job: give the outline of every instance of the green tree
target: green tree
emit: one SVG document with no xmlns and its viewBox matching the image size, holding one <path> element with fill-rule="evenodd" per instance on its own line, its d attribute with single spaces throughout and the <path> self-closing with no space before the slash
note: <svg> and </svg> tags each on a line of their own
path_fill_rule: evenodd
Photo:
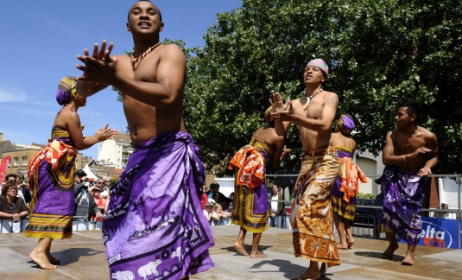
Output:
<svg viewBox="0 0 462 280">
<path fill-rule="evenodd" d="M 348 1 L 264 0 L 244 0 L 242 8 L 218 15 L 217 23 L 210 27 L 205 35 L 206 47 L 190 49 L 185 104 L 185 119 L 187 128 L 201 150 L 201 156 L 209 169 L 213 166 L 220 166 L 218 172 L 225 171 L 229 158 L 235 151 L 248 142 L 254 130 L 262 124 L 264 110 L 270 105 L 268 101 L 272 92 L 279 91 L 284 97 L 294 99 L 303 93 L 302 72 L 308 60 L 318 57 L 324 58 L 331 66 L 327 89 L 338 93 L 340 98 L 338 114 L 347 113 L 355 117 L 358 124 L 355 137 L 361 151 L 367 149 L 375 153 L 381 150 L 386 132 L 395 127 L 394 120 L 397 104 L 407 99 L 419 102 L 424 116 L 420 124 L 433 131 L 439 138 L 440 162 L 435 172 L 461 172 L 462 154 L 459 141 L 462 137 L 462 103 L 458 97 L 462 82 L 460 77 L 462 28 L 462 6 L 460 1 L 446 1 L 418 0 L 408 1 L 388 0 L 376 1 L 352 0 Z M 300 147 L 297 130 L 293 126 L 287 136 L 287 146 L 291 147 L 293 155 L 299 155 Z M 284 161 L 286 169 L 298 170 L 299 156 Z"/>
</svg>

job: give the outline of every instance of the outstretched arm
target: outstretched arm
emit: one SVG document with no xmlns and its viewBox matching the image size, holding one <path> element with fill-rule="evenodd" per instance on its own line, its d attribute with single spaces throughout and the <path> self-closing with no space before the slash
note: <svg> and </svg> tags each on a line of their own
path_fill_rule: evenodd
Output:
<svg viewBox="0 0 462 280">
<path fill-rule="evenodd" d="M 82 131 L 79 115 L 75 112 L 67 111 L 62 113 L 64 113 L 65 122 L 75 148 L 81 150 L 89 148 L 95 144 L 99 142 L 114 138 L 118 132 L 109 128 L 107 123 L 104 128 L 99 128 L 97 132 L 93 136 L 84 137 Z"/>
</svg>

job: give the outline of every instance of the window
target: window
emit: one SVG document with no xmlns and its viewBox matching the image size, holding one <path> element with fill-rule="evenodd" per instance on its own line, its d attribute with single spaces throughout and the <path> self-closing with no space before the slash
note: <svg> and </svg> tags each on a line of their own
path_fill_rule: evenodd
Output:
<svg viewBox="0 0 462 280">
<path fill-rule="evenodd" d="M 19 157 L 14 157 L 14 161 L 13 165 L 16 166 L 20 165 L 19 164 Z"/>
<path fill-rule="evenodd" d="M 28 157 L 26 156 L 22 156 L 22 164 L 23 166 L 27 166 L 28 164 Z"/>
</svg>

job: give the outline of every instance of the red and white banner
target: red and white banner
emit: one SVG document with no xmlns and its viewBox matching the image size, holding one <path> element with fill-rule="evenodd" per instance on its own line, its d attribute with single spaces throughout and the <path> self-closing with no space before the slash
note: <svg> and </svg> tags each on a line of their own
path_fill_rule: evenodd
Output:
<svg viewBox="0 0 462 280">
<path fill-rule="evenodd" d="M 7 170 L 9 166 L 10 159 L 11 157 L 9 156 L 7 156 L 3 158 L 0 164 L 0 183 L 1 185 L 4 181 L 7 174 Z"/>
</svg>

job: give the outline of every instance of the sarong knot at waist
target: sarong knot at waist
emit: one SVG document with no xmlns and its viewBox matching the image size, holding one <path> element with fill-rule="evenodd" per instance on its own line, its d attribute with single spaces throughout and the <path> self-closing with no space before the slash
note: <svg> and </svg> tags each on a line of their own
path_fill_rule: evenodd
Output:
<svg viewBox="0 0 462 280">
<path fill-rule="evenodd" d="M 303 151 L 303 157 L 310 156 L 308 157 L 319 156 L 323 156 L 327 154 L 335 152 L 335 148 L 332 146 L 324 146 L 311 151 Z"/>
</svg>

